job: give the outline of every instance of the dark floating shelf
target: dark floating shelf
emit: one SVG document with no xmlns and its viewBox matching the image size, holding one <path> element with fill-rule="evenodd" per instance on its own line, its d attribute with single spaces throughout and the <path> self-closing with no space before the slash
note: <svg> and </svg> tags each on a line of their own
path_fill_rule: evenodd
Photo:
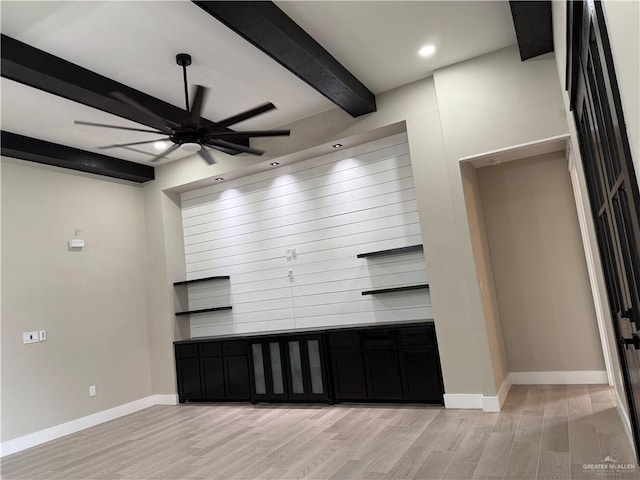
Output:
<svg viewBox="0 0 640 480">
<path fill-rule="evenodd" d="M 423 244 L 414 245 L 385 250 L 371 252 L 367 253 L 357 254 L 357 258 L 361 258 L 377 256 L 381 256 L 399 254 L 412 252 L 417 251 L 423 251 Z"/>
<path fill-rule="evenodd" d="M 419 284 L 417 285 L 413 285 L 400 287 L 386 288 L 373 290 L 363 291 L 361 295 L 369 295 L 387 293 L 400 292 L 413 290 L 424 289 L 428 289 L 430 284 Z"/>
<path fill-rule="evenodd" d="M 233 306 L 224 306 L 220 307 L 216 307 L 190 311 L 176 312 L 175 315 L 178 316 L 185 316 L 194 314 L 198 314 L 210 312 L 220 311 L 227 310 L 231 310 Z"/>
<path fill-rule="evenodd" d="M 214 276 L 212 277 L 202 278 L 198 279 L 183 281 L 178 282 L 174 282 L 174 286 L 184 285 L 208 281 L 222 280 L 226 280 L 230 279 L 230 276 Z"/>
</svg>

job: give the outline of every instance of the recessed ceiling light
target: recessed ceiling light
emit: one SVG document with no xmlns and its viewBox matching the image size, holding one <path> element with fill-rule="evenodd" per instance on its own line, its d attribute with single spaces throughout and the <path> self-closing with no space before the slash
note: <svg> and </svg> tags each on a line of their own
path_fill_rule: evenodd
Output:
<svg viewBox="0 0 640 480">
<path fill-rule="evenodd" d="M 169 142 L 165 141 L 155 141 L 153 145 L 155 149 L 161 151 L 167 149 L 169 146 Z"/>
<path fill-rule="evenodd" d="M 222 177 L 219 177 L 215 178 L 215 181 L 222 181 L 225 179 Z"/>
<path fill-rule="evenodd" d="M 420 56 L 426 57 L 430 56 L 434 54 L 436 50 L 435 46 L 431 44 L 430 44 L 423 46 L 418 52 Z"/>
<path fill-rule="evenodd" d="M 339 143 L 335 143 L 337 144 L 332 145 L 332 147 L 337 149 L 338 148 L 344 147 L 343 146 L 343 145 Z"/>
<path fill-rule="evenodd" d="M 277 166 L 280 164 L 277 162 L 271 162 L 270 165 L 273 166 Z"/>
</svg>

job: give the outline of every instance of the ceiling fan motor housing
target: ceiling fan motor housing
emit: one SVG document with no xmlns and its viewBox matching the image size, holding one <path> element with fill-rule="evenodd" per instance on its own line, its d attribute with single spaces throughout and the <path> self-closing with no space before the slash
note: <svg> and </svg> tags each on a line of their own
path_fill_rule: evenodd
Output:
<svg viewBox="0 0 640 480">
<path fill-rule="evenodd" d="M 180 53 L 176 55 L 176 61 L 179 66 L 185 67 L 191 65 L 192 61 L 191 55 L 190 55 L 186 53 Z"/>
</svg>

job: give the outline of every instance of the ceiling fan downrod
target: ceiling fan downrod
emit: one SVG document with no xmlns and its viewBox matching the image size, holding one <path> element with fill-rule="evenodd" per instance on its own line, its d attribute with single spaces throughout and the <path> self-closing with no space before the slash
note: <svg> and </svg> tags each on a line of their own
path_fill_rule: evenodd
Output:
<svg viewBox="0 0 640 480">
<path fill-rule="evenodd" d="M 192 64 L 192 59 L 190 54 L 184 53 L 180 53 L 176 55 L 176 63 L 182 67 L 183 71 L 184 89 L 185 93 L 186 111 L 190 112 L 189 98 L 188 93 L 187 71 L 186 67 Z"/>
</svg>

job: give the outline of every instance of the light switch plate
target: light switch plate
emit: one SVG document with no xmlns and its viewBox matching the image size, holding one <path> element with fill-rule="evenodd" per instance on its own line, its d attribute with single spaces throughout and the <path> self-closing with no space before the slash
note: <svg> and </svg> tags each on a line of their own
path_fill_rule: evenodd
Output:
<svg viewBox="0 0 640 480">
<path fill-rule="evenodd" d="M 39 341 L 39 335 L 38 331 L 33 331 L 31 332 L 24 332 L 23 335 L 23 342 L 24 344 L 35 343 Z"/>
</svg>

